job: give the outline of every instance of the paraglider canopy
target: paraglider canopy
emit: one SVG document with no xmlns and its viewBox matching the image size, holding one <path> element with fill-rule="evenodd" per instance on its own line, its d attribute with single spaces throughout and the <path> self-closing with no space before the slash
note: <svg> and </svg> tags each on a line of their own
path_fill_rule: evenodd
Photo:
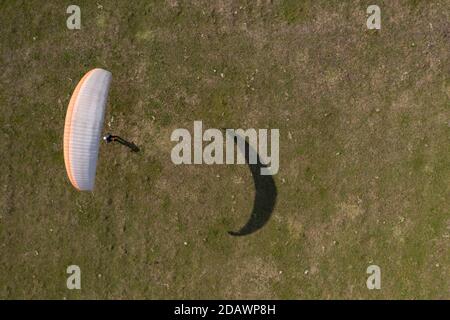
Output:
<svg viewBox="0 0 450 320">
<path fill-rule="evenodd" d="M 77 85 L 72 95 L 68 106 L 65 123 L 64 134 L 64 157 L 67 173 L 70 181 L 74 187 L 81 191 L 93 191 L 94 185 L 101 132 L 103 127 L 105 110 L 110 84 L 112 76 L 110 72 L 102 69 L 97 68 L 88 72 L 80 81 Z"/>
</svg>

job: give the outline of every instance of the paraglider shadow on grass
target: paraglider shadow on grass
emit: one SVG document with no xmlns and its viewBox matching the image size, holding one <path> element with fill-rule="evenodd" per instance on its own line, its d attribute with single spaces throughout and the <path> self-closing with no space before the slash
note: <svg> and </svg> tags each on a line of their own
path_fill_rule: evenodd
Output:
<svg viewBox="0 0 450 320">
<path fill-rule="evenodd" d="M 122 137 L 109 134 L 102 138 L 108 143 L 113 142 L 117 142 L 129 148 L 132 152 L 136 152 L 140 151 L 139 147 L 132 142 L 130 142 L 122 138 Z"/>
<path fill-rule="evenodd" d="M 138 146 L 131 142 L 129 142 L 124 139 L 118 136 L 116 141 L 121 144 L 126 146 L 132 150 L 130 151 L 137 152 L 140 150 Z"/>
<path fill-rule="evenodd" d="M 263 227 L 269 220 L 275 207 L 277 195 L 277 189 L 273 177 L 270 175 L 261 175 L 261 168 L 267 167 L 265 164 L 261 163 L 259 153 L 258 155 L 244 138 L 238 137 L 245 141 L 245 156 L 246 162 L 250 169 L 254 183 L 255 189 L 255 194 L 253 208 L 249 219 L 245 225 L 237 232 L 231 231 L 227 232 L 231 235 L 236 236 L 243 236 L 252 234 Z M 249 160 L 250 149 L 255 152 L 257 159 L 257 164 L 251 164 Z M 234 142 L 236 143 L 238 139 L 235 135 Z"/>
</svg>

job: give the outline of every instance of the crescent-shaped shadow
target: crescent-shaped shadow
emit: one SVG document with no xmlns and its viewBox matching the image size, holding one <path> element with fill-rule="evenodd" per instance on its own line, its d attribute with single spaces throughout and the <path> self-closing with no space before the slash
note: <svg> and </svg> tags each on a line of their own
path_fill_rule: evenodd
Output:
<svg viewBox="0 0 450 320">
<path fill-rule="evenodd" d="M 265 164 L 261 163 L 259 154 L 254 149 L 244 138 L 236 135 L 234 140 L 236 144 L 238 139 L 243 139 L 245 143 L 245 158 L 251 172 L 253 178 L 255 189 L 255 194 L 253 208 L 249 219 L 245 225 L 238 231 L 229 231 L 228 234 L 235 236 L 243 236 L 251 234 L 262 228 L 269 220 L 275 207 L 277 195 L 277 189 L 272 175 L 261 175 L 261 168 L 267 167 Z M 257 154 L 257 164 L 250 164 L 249 157 L 250 149 Z"/>
</svg>

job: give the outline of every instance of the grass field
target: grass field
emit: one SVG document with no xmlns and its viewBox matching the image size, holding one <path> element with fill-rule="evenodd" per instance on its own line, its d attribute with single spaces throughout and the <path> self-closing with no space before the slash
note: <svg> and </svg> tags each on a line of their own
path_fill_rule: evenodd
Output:
<svg viewBox="0 0 450 320">
<path fill-rule="evenodd" d="M 327 1 L 323 0 L 193 1 L 12 1 L 0 1 L 0 150 L 0 298 L 98 299 L 132 298 L 167 299 L 171 298 L 378 299 L 448 299 L 450 290 L 450 1 Z M 202 120 L 206 128 L 280 128 L 280 171 L 274 178 L 278 191 L 277 204 L 269 222 L 260 231 L 245 237 L 232 237 L 226 232 L 244 225 L 252 209 L 254 186 L 246 165 L 174 165 L 170 159 L 172 131 L 177 128 L 192 128 L 194 120 Z M 97 66 L 113 73 L 104 131 L 118 134 L 137 143 L 142 150 L 136 155 L 117 145 L 101 145 L 94 193 L 77 192 L 69 183 L 64 166 L 62 147 L 65 115 L 71 94 L 82 75 Z M 381 7 L 382 29 L 378 31 L 366 28 L 366 7 L 372 3 Z M 81 266 L 82 290 L 66 289 L 66 267 L 72 264 Z M 373 263 L 382 268 L 382 290 L 368 290 L 366 268 Z M 72 3 L 81 7 L 81 30 L 68 30 L 66 7 Z"/>
</svg>

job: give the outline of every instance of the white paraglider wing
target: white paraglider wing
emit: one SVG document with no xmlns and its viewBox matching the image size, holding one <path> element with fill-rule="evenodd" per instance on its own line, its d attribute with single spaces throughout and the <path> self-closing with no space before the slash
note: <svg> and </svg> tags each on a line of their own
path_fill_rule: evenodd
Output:
<svg viewBox="0 0 450 320">
<path fill-rule="evenodd" d="M 94 186 L 101 131 L 103 126 L 105 110 L 112 74 L 108 71 L 96 68 L 90 71 L 80 80 L 70 100 L 66 116 L 64 132 L 64 156 L 66 168 L 69 179 L 74 187 L 82 191 L 92 191 Z"/>
</svg>

